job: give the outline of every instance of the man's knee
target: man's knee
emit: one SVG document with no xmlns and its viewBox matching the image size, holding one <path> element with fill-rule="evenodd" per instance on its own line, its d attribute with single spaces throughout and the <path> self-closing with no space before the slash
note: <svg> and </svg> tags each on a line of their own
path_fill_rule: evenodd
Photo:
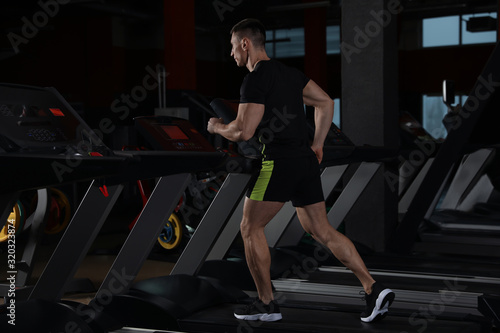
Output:
<svg viewBox="0 0 500 333">
<path fill-rule="evenodd" d="M 244 238 L 249 236 L 252 232 L 252 224 L 248 221 L 250 220 L 243 218 L 240 224 L 240 228 L 241 236 Z"/>
<path fill-rule="evenodd" d="M 305 232 L 309 234 L 314 237 L 316 233 L 313 228 L 309 225 L 306 225 L 302 224 L 302 226 Z"/>
<path fill-rule="evenodd" d="M 327 223 L 319 224 L 321 223 L 317 223 L 315 224 L 306 228 L 308 229 L 304 228 L 306 232 L 310 234 L 318 241 L 323 244 L 325 244 L 335 238 L 335 234 L 336 230 L 333 228 Z"/>
</svg>

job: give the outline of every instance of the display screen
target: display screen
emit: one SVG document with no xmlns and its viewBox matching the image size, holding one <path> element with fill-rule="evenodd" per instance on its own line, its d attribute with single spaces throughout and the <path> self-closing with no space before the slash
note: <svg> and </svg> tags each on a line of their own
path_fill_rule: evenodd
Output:
<svg viewBox="0 0 500 333">
<path fill-rule="evenodd" d="M 167 135 L 170 139 L 177 140 L 188 140 L 189 138 L 178 126 L 172 125 L 162 125 L 161 127 L 162 129 Z"/>
</svg>

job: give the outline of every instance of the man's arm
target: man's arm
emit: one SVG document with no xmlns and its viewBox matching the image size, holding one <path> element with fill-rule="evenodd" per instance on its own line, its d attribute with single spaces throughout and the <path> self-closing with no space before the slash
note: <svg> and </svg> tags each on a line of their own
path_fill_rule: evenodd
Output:
<svg viewBox="0 0 500 333">
<path fill-rule="evenodd" d="M 242 141 L 246 141 L 252 138 L 264 114 L 265 107 L 263 104 L 249 103 L 244 103 L 239 105 L 237 116 L 235 120 L 228 124 L 223 123 L 222 119 L 216 118 L 211 118 L 208 123 L 207 130 L 213 134 L 219 134 L 229 140 L 235 142 Z"/>
<path fill-rule="evenodd" d="M 326 136 L 331 126 L 333 118 L 334 103 L 327 93 L 320 88 L 314 81 L 310 80 L 303 90 L 303 96 L 304 104 L 315 107 L 314 119 L 315 123 L 315 131 L 313 143 L 311 147 L 317 157 L 319 162 L 321 162 L 323 155 L 323 147 Z"/>
</svg>

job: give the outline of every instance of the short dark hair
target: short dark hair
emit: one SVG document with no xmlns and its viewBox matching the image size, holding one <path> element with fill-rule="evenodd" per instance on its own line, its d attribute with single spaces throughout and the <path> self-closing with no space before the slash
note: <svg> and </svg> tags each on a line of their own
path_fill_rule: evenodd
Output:
<svg viewBox="0 0 500 333">
<path fill-rule="evenodd" d="M 231 36 L 234 32 L 240 40 L 243 36 L 249 38 L 255 46 L 260 47 L 265 47 L 266 35 L 266 31 L 264 26 L 259 20 L 251 18 L 247 18 L 234 25 L 230 32 Z"/>
</svg>

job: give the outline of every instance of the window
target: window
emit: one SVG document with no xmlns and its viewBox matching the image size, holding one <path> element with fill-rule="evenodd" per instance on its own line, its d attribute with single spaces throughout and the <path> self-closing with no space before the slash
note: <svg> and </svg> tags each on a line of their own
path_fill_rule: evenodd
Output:
<svg viewBox="0 0 500 333">
<path fill-rule="evenodd" d="M 467 31 L 467 22 L 472 18 L 490 17 L 492 22 L 497 18 L 497 13 L 482 13 L 471 15 L 449 16 L 443 17 L 424 19 L 422 26 L 422 43 L 423 47 L 431 47 L 457 45 L 483 43 L 492 43 L 496 42 L 496 29 L 499 23 L 495 23 L 486 29 L 495 29 L 490 31 L 473 32 Z"/>
<path fill-rule="evenodd" d="M 423 47 L 443 46 L 454 45 L 459 45 L 459 16 L 450 16 L 448 17 L 443 17 L 427 19 L 424 19 L 422 28 L 423 30 Z"/>
<path fill-rule="evenodd" d="M 304 41 L 304 28 L 293 28 L 291 29 L 281 29 L 271 30 L 266 32 L 266 53 L 272 58 L 286 58 L 304 56 L 305 52 Z"/>
<path fill-rule="evenodd" d="M 328 55 L 333 54 L 340 54 L 340 26 L 327 26 L 327 32 L 326 36 L 327 40 L 327 53 Z"/>
<path fill-rule="evenodd" d="M 266 33 L 266 51 L 269 56 L 273 58 L 279 58 L 302 57 L 305 55 L 305 49 L 304 28 L 293 28 L 289 29 L 282 29 L 268 30 Z M 340 54 L 340 26 L 328 26 L 326 32 L 327 54 Z"/>
<path fill-rule="evenodd" d="M 339 128 L 341 128 L 340 119 L 340 100 L 341 99 L 337 98 L 335 99 L 334 100 L 334 112 L 333 123 Z"/>
<path fill-rule="evenodd" d="M 447 106 L 443 102 L 442 96 L 423 95 L 422 105 L 423 113 L 422 126 L 430 135 L 436 139 L 443 139 L 447 137 L 447 132 L 442 122 L 444 117 L 448 111 Z M 452 105 L 454 106 L 459 103 L 463 105 L 467 98 L 467 96 L 455 96 L 455 101 Z"/>
<path fill-rule="evenodd" d="M 423 114 L 422 125 L 425 130 L 433 137 L 437 139 L 446 137 L 447 133 L 442 121 L 447 112 L 447 106 L 443 102 L 441 96 L 435 96 L 423 95 L 422 108 L 423 106 Z"/>
</svg>

